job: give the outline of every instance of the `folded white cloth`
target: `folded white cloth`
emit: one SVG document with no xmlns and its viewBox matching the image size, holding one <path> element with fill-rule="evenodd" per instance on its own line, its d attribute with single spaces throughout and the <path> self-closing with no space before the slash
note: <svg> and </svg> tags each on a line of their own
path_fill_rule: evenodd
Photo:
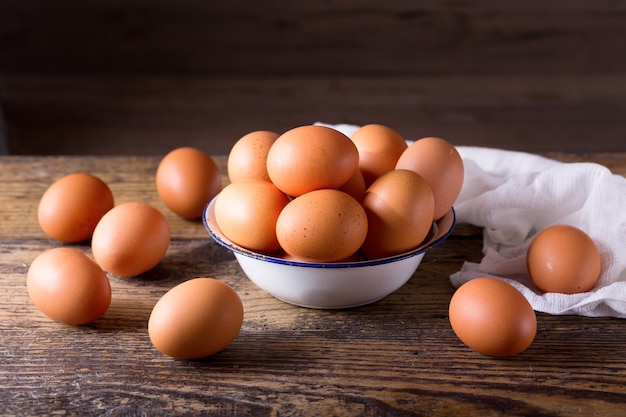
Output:
<svg viewBox="0 0 626 417">
<path fill-rule="evenodd" d="M 459 223 L 469 223 L 483 228 L 483 260 L 479 263 L 465 262 L 459 271 L 450 276 L 451 283 L 456 287 L 474 278 L 482 276 L 493 276 L 507 281 L 523 293 L 536 311 L 558 315 L 569 314 L 626 318 L 626 178 L 612 173 L 604 166 L 593 163 L 564 163 L 527 153 L 488 148 L 457 146 L 465 167 L 465 179 L 461 193 L 454 205 Z M 526 260 L 527 249 L 535 234 L 544 228 L 554 224 L 568 224 L 583 230 L 594 240 L 601 254 L 603 268 L 598 283 L 590 292 L 576 294 L 543 293 L 534 286 L 527 273 Z M 343 124 L 328 125 L 350 136 L 359 126 Z"/>
<path fill-rule="evenodd" d="M 461 270 L 449 277 L 455 287 L 478 276 L 497 276 L 512 284 L 524 294 L 535 310 L 552 314 L 575 314 L 587 316 L 608 316 L 626 318 L 626 179 L 595 163 L 563 163 L 527 153 L 486 148 L 456 147 L 464 160 L 465 180 L 460 196 L 454 204 L 459 223 L 464 222 L 483 227 L 484 233 L 483 258 L 480 263 L 465 262 Z M 569 224 L 583 230 L 594 240 L 601 254 L 603 268 L 597 285 L 589 292 L 569 295 L 554 293 L 543 293 L 534 286 L 528 275 L 525 261 L 527 248 L 535 234 L 544 228 L 554 224 Z"/>
</svg>

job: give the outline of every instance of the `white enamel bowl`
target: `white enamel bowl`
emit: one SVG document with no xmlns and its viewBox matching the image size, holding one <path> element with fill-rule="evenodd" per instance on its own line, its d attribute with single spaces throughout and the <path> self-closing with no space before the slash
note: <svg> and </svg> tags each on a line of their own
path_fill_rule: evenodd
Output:
<svg viewBox="0 0 626 417">
<path fill-rule="evenodd" d="M 204 225 L 211 237 L 219 244 L 232 251 L 243 271 L 252 282 L 276 298 L 288 303 L 303 307 L 323 309 L 337 309 L 361 306 L 380 300 L 403 286 L 414 274 L 428 249 L 442 243 L 454 229 L 456 220 L 454 210 L 450 210 L 443 218 L 434 223 L 426 240 L 420 247 L 405 253 L 387 258 L 354 262 L 334 263 L 310 263 L 291 261 L 247 250 L 235 244 L 223 235 L 214 219 L 214 200 L 207 205 L 203 215 Z"/>
</svg>

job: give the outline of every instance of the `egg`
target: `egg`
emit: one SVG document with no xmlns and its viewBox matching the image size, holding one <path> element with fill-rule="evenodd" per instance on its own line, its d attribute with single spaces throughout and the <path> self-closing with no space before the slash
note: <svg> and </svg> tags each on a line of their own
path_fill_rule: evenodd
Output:
<svg viewBox="0 0 626 417">
<path fill-rule="evenodd" d="M 109 280 L 105 273 L 94 260 L 84 253 L 74 248 L 58 247 L 46 251 L 38 255 L 31 264 L 27 273 L 27 290 L 31 301 L 40 311 L 53 320 L 66 324 L 77 325 L 93 322 L 105 314 L 111 304 L 111 289 Z"/>
<path fill-rule="evenodd" d="M 573 226 L 560 224 L 548 227 L 540 231 L 531 241 L 526 256 L 528 272 L 534 284 L 544 292 L 551 292 L 569 294 L 585 292 L 591 290 L 596 284 L 600 276 L 602 265 L 600 253 L 592 238 L 580 229 Z"/>
<path fill-rule="evenodd" d="M 74 243 L 89 240 L 98 222 L 103 215 L 114 206 L 114 200 L 112 192 L 106 183 L 96 176 L 86 173 L 72 173 L 57 180 L 49 186 L 40 199 L 37 212 L 38 223 L 44 232 L 50 237 L 61 242 Z"/>
<path fill-rule="evenodd" d="M 329 127 L 313 125 L 307 125 L 294 128 L 280 135 L 273 144 L 268 152 L 266 166 L 271 181 L 282 191 L 288 195 L 295 197 L 314 190 L 327 188 L 338 189 L 349 181 L 358 167 L 359 161 L 358 150 L 354 144 L 346 135 Z"/>
<path fill-rule="evenodd" d="M 432 226 L 433 221 L 434 203 L 433 193 L 428 183 L 418 174 L 409 170 L 394 169 L 380 176 L 367 190 L 362 203 L 368 218 L 368 233 L 362 248 L 363 252 L 371 259 L 381 258 L 402 253 L 417 247 L 427 236 Z"/>
<path fill-rule="evenodd" d="M 534 340 L 537 330 L 537 322 L 535 312 L 523 294 L 506 282 L 495 278 L 482 277 L 471 280 L 460 286 L 452 296 L 449 306 L 449 318 L 452 329 L 461 341 L 470 348 L 484 355 L 502 357 L 516 355 L 526 350 Z"/>
<path fill-rule="evenodd" d="M 238 245 L 250 250 L 266 253 L 277 251 L 280 247 L 276 234 L 276 222 L 280 213 L 290 200 L 286 195 L 270 182 L 257 180 L 248 180 L 231 183 L 222 190 L 215 199 L 215 220 L 222 233 L 230 240 Z"/>
<path fill-rule="evenodd" d="M 308 192 L 290 201 L 283 209 L 279 215 L 276 224 L 276 234 L 281 247 L 290 255 L 297 259 L 314 262 L 336 262 L 350 257 L 356 253 L 364 241 L 367 234 L 367 218 L 364 210 L 360 203 L 345 192 L 333 189 L 323 189 Z"/>
<path fill-rule="evenodd" d="M 222 177 L 214 160 L 202 150 L 191 147 L 181 147 L 173 150 L 163 157 L 157 168 L 155 181 L 158 195 L 166 206 L 173 212 L 186 219 L 196 219 L 200 218 L 206 205 L 220 190 L 222 186 Z"/>
<path fill-rule="evenodd" d="M 267 172 L 267 155 L 272 145 L 279 136 L 277 132 L 259 130 L 251 132 L 243 136 L 235 143 L 228 154 L 227 163 L 227 171 L 230 182 L 235 182 L 245 180 L 260 180 L 271 181 Z"/>
<path fill-rule="evenodd" d="M 115 207 L 105 214 L 97 225 L 92 238 L 91 246 L 93 255 L 97 263 L 105 270 L 114 274 L 127 277 L 138 275 L 155 267 L 163 258 L 169 246 L 170 240 L 170 230 L 167 220 L 159 210 L 149 204 L 140 202 L 126 202 Z"/>
<path fill-rule="evenodd" d="M 438 220 L 450 210 L 460 193 L 464 179 L 464 167 L 462 159 L 456 148 L 450 143 L 444 139 L 436 137 L 426 137 L 413 142 L 402 154 L 396 164 L 395 169 L 408 169 L 417 172 L 428 182 L 432 189 L 435 202 L 434 220 Z"/>
<path fill-rule="evenodd" d="M 364 198 L 367 187 L 361 171 L 357 168 L 354 173 L 352 177 L 342 186 L 338 189 L 350 195 L 358 201 L 361 202 Z"/>
<path fill-rule="evenodd" d="M 405 140 L 399 132 L 387 126 L 379 124 L 368 124 L 361 127 L 353 133 L 350 137 L 355 144 L 359 154 L 359 166 L 367 186 L 371 185 L 373 181 L 383 174 L 395 168 L 397 161 L 408 146 Z"/>
<path fill-rule="evenodd" d="M 177 285 L 165 293 L 154 306 L 148 321 L 148 334 L 153 345 L 164 354 L 178 359 L 197 359 L 217 353 L 227 347 L 237 337 L 243 322 L 244 314 L 243 303 L 235 290 L 224 282 L 211 278 L 194 278 Z"/>
</svg>

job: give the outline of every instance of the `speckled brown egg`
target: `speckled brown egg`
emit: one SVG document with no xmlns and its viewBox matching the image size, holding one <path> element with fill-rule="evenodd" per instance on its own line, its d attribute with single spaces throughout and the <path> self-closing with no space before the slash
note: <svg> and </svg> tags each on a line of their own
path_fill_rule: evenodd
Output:
<svg viewBox="0 0 626 417">
<path fill-rule="evenodd" d="M 106 271 L 125 277 L 135 276 L 145 272 L 156 266 L 163 258 L 169 246 L 170 240 L 170 230 L 167 220 L 159 210 L 149 204 L 140 202 L 126 202 L 115 207 L 105 214 L 97 225 L 92 238 L 92 253 L 97 263 Z"/>
<path fill-rule="evenodd" d="M 176 214 L 187 219 L 196 219 L 200 218 L 206 205 L 220 190 L 222 186 L 222 177 L 214 160 L 202 150 L 192 147 L 181 147 L 171 151 L 160 161 L 156 173 L 156 186 L 158 194 L 165 205 Z"/>
<path fill-rule="evenodd" d="M 251 132 L 243 136 L 234 144 L 229 153 L 227 163 L 227 171 L 230 182 L 235 182 L 245 180 L 260 180 L 271 181 L 267 172 L 267 157 L 269 150 L 279 135 L 277 132 L 260 130 Z"/>
<path fill-rule="evenodd" d="M 359 249 L 367 234 L 367 218 L 364 210 L 360 203 L 345 192 L 332 189 L 322 189 L 306 193 L 290 201 L 281 212 L 276 223 L 276 235 L 281 246 L 289 255 L 301 260 L 315 262 L 334 262 L 346 259 L 354 255 Z"/>
<path fill-rule="evenodd" d="M 73 173 L 56 180 L 44 193 L 39 202 L 37 214 L 38 221 L 43 231 L 52 238 L 62 242 L 71 243 L 85 241 L 90 239 L 97 224 L 101 217 L 114 206 L 114 200 L 112 192 L 106 183 L 96 176 L 86 173 Z"/>
</svg>

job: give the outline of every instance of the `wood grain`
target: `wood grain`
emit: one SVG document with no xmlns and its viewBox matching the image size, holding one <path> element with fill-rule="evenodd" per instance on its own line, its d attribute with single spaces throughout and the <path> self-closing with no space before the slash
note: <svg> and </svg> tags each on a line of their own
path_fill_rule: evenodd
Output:
<svg viewBox="0 0 626 417">
<path fill-rule="evenodd" d="M 424 0 L 294 2 L 274 0 L 255 6 L 246 1 L 162 0 L 57 1 L 11 0 L 0 2 L 0 100 L 5 110 L 12 154 L 72 154 L 145 155 L 162 154 L 184 142 L 216 154 L 226 154 L 239 137 L 258 128 L 280 131 L 315 121 L 388 124 L 410 138 L 433 135 L 445 137 L 456 144 L 534 151 L 604 152 L 625 151 L 626 56 L 622 39 L 626 39 L 626 7 L 620 2 L 575 0 L 507 2 L 484 0 L 468 2 L 440 2 Z"/>
<path fill-rule="evenodd" d="M 397 292 L 370 306 L 338 311 L 309 310 L 281 303 L 253 285 L 243 274 L 231 254 L 211 241 L 201 223 L 181 220 L 166 209 L 155 194 L 154 174 L 161 155 L 176 146 L 190 144 L 224 156 L 238 137 L 258 128 L 280 131 L 316 121 L 389 124 L 410 139 L 430 135 L 443 136 L 457 145 L 487 146 L 539 152 L 562 161 L 596 161 L 626 176 L 626 61 L 623 43 L 626 33 L 626 8 L 621 2 L 601 1 L 439 2 L 424 0 L 291 2 L 275 0 L 265 2 L 180 0 L 82 1 L 7 0 L 0 3 L 0 99 L 12 153 L 23 156 L 0 156 L 0 414 L 8 416 L 72 415 L 403 416 L 623 416 L 626 412 L 626 331 L 622 320 L 538 314 L 538 335 L 529 350 L 507 360 L 484 357 L 463 346 L 448 324 L 447 305 L 454 290 L 447 278 L 465 262 L 481 259 L 482 230 L 461 224 L 444 244 L 427 253 L 415 276 Z M 105 316 L 88 326 L 57 325 L 38 312 L 28 299 L 24 280 L 31 261 L 45 249 L 60 245 L 43 235 L 35 220 L 39 196 L 54 179 L 73 171 L 90 171 L 108 182 L 118 203 L 133 200 L 151 202 L 166 215 L 172 230 L 172 242 L 165 259 L 154 269 L 131 280 L 110 275 L 114 301 Z M 239 337 L 225 350 L 201 361 L 179 361 L 163 356 L 150 344 L 146 323 L 155 301 L 173 285 L 195 276 L 210 276 L 229 282 L 244 300 L 245 318 Z M 90 254 L 88 244 L 71 245 Z"/>
<path fill-rule="evenodd" d="M 9 153 L 9 142 L 6 130 L 6 126 L 5 124 L 3 112 L 1 106 L 0 107 L 0 155 L 5 155 Z"/>
<path fill-rule="evenodd" d="M 623 3 L 605 0 L 591 2 L 560 0 L 547 3 L 540 0 L 501 3 L 497 1 L 449 2 L 396 0 L 381 2 L 376 1 L 334 0 L 318 2 L 265 1 L 261 7 L 242 0 L 220 1 L 182 0 L 173 5 L 167 0 L 145 0 L 94 2 L 24 0 L 8 0 L 0 5 L 0 49 L 3 53 L 0 69 L 13 72 L 68 73 L 138 73 L 308 75 L 436 74 L 457 75 L 551 74 L 555 75 L 623 73 L 626 68 L 622 40 L 626 37 L 626 17 Z"/>
<path fill-rule="evenodd" d="M 280 133 L 294 127 L 315 122 L 364 124 L 383 123 L 395 128 L 408 139 L 430 136 L 444 137 L 456 145 L 482 146 L 529 151 L 596 152 L 626 151 L 626 118 L 626 76 L 586 76 L 416 77 L 244 77 L 116 75 L 12 75 L 4 77 L 5 108 L 12 152 L 16 154 L 107 155 L 162 155 L 177 146 L 193 145 L 213 154 L 227 154 L 237 139 L 253 130 L 273 130 Z"/>
<path fill-rule="evenodd" d="M 470 351 L 455 337 L 447 319 L 447 304 L 454 290 L 447 277 L 467 261 L 480 260 L 482 245 L 481 229 L 461 224 L 444 244 L 428 252 L 415 275 L 400 290 L 372 305 L 347 310 L 329 311 L 298 308 L 279 301 L 257 288 L 244 276 L 231 254 L 211 241 L 199 223 L 178 220 L 160 205 L 151 183 L 159 157 L 30 157 L 10 156 L 0 158 L 0 415 L 199 415 L 284 416 L 321 415 L 354 416 L 464 415 L 471 416 L 622 416 L 626 408 L 626 330 L 621 319 L 538 315 L 538 337 L 522 355 L 504 359 L 489 358 Z M 113 292 L 112 308 L 99 320 L 86 326 L 67 326 L 54 323 L 38 312 L 28 299 L 24 280 L 30 262 L 45 249 L 59 245 L 38 231 L 34 210 L 44 185 L 63 174 L 77 170 L 92 171 L 109 181 L 118 201 L 137 199 L 157 204 L 171 222 L 173 239 L 165 259 L 154 269 L 133 279 L 110 276 Z M 172 360 L 152 348 L 145 325 L 155 301 L 173 285 L 195 276 L 211 276 L 225 281 L 235 288 L 244 300 L 245 318 L 240 334 L 228 348 L 206 359 L 191 361 Z M 625 154 L 592 155 L 585 160 L 609 161 L 619 173 L 626 170 Z M 578 160 L 581 156 L 560 154 L 561 160 Z M 88 244 L 72 245 L 89 254 Z M 224 157 L 216 158 L 224 169 Z"/>
</svg>

